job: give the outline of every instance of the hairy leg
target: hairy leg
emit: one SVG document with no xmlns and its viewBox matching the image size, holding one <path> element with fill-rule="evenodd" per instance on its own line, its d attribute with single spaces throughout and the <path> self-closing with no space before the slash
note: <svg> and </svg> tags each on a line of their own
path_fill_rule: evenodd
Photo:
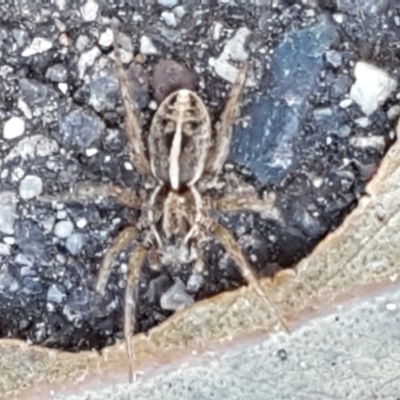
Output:
<svg viewBox="0 0 400 400">
<path fill-rule="evenodd" d="M 104 295 L 106 285 L 111 271 L 112 265 L 113 260 L 120 252 L 137 238 L 140 233 L 140 231 L 137 227 L 133 226 L 129 226 L 122 230 L 116 237 L 113 241 L 112 244 L 103 257 L 98 273 L 96 287 L 96 291 Z"/>
<path fill-rule="evenodd" d="M 118 79 L 124 112 L 125 122 L 125 130 L 130 150 L 132 162 L 140 174 L 150 174 L 150 168 L 148 160 L 145 153 L 145 148 L 142 136 L 141 130 L 136 112 L 136 107 L 130 96 L 122 63 L 118 46 L 118 34 L 116 26 L 113 25 L 114 50 L 116 65 L 116 72 Z"/>
<path fill-rule="evenodd" d="M 227 229 L 210 218 L 204 218 L 202 225 L 222 244 L 229 255 L 235 262 L 239 268 L 244 278 L 257 294 L 261 297 L 268 307 L 273 313 L 285 331 L 289 333 L 289 328 L 274 305 L 260 285 L 250 266 L 244 256 L 238 244 L 232 234 Z"/>
<path fill-rule="evenodd" d="M 232 87 L 225 106 L 216 127 L 216 136 L 214 145 L 206 164 L 205 172 L 210 175 L 215 175 L 219 173 L 223 166 L 227 158 L 229 151 L 233 127 L 233 125 L 239 109 L 241 95 L 244 87 L 248 67 L 248 63 L 246 63 L 239 72 L 236 81 Z"/>
<path fill-rule="evenodd" d="M 142 204 L 141 198 L 132 190 L 111 184 L 103 184 L 97 185 L 89 182 L 87 183 L 81 183 L 72 188 L 70 192 L 61 193 L 56 195 L 42 195 L 39 199 L 43 201 L 58 201 L 62 202 L 83 201 L 95 201 L 100 199 L 109 197 L 123 205 L 132 208 L 140 208 Z"/>
<path fill-rule="evenodd" d="M 124 303 L 124 339 L 126 344 L 126 348 L 129 366 L 129 381 L 133 382 L 133 358 L 132 343 L 131 341 L 134 329 L 136 305 L 137 290 L 136 290 L 138 283 L 141 268 L 147 256 L 148 249 L 140 244 L 132 253 L 129 259 L 129 264 L 128 269 Z"/>
<path fill-rule="evenodd" d="M 275 200 L 274 196 L 264 196 L 264 198 L 260 198 L 253 194 L 243 194 L 239 195 L 227 195 L 218 199 L 213 199 L 210 201 L 213 208 L 221 212 L 227 212 L 246 211 L 257 212 L 264 218 L 275 220 L 281 220 L 281 214 L 279 210 L 275 205 Z"/>
</svg>

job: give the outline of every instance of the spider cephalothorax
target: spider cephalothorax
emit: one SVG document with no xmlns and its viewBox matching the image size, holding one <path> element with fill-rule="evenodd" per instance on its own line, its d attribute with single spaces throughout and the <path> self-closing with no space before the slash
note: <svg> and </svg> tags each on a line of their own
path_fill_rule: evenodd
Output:
<svg viewBox="0 0 400 400">
<path fill-rule="evenodd" d="M 182 89 L 171 94 L 162 102 L 154 115 L 148 136 L 142 135 L 134 104 L 130 97 L 116 43 L 117 34 L 114 32 L 116 66 L 125 116 L 125 129 L 132 162 L 137 171 L 151 181 L 154 189 L 147 195 L 145 190 L 139 192 L 112 185 L 94 186 L 86 184 L 78 186 L 74 192 L 74 196 L 95 198 L 101 196 L 109 196 L 127 206 L 143 210 L 136 226 L 129 226 L 120 232 L 104 255 L 99 271 L 96 289 L 102 294 L 105 290 L 113 260 L 128 245 L 135 244 L 129 258 L 125 296 L 124 323 L 124 336 L 131 365 L 132 354 L 131 341 L 133 330 L 132 316 L 135 312 L 136 299 L 135 292 L 141 268 L 149 253 L 154 263 L 173 265 L 195 262 L 195 267 L 200 273 L 203 266 L 199 244 L 205 238 L 211 236 L 221 243 L 229 255 L 235 262 L 245 279 L 264 300 L 275 314 L 283 327 L 287 328 L 258 282 L 233 235 L 211 217 L 211 210 L 226 212 L 245 210 L 257 212 L 269 207 L 270 201 L 253 195 L 233 194 L 215 199 L 207 191 L 208 183 L 216 179 L 226 160 L 229 150 L 233 125 L 245 81 L 248 65 L 244 65 L 239 72 L 218 122 L 213 131 L 208 111 L 200 97 L 193 91 Z"/>
</svg>

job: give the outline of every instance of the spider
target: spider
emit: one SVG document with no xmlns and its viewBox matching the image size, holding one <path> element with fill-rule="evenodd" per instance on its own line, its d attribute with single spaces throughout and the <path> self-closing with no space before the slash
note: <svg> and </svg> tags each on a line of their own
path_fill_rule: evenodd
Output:
<svg viewBox="0 0 400 400">
<path fill-rule="evenodd" d="M 113 28 L 115 66 L 125 118 L 125 131 L 132 163 L 136 169 L 152 187 L 152 191 L 136 191 L 111 184 L 96 186 L 89 184 L 78 185 L 73 191 L 73 197 L 97 199 L 101 197 L 110 197 L 126 206 L 142 210 L 142 215 L 134 226 L 128 226 L 117 235 L 103 257 L 97 277 L 96 290 L 103 295 L 116 256 L 131 244 L 136 243 L 129 257 L 124 300 L 124 337 L 129 365 L 129 380 L 133 377 L 133 356 L 131 340 L 134 329 L 134 318 L 137 300 L 137 287 L 141 268 L 148 257 L 151 262 L 164 264 L 173 263 L 178 265 L 195 262 L 194 268 L 199 272 L 204 268 L 199 245 L 206 237 L 214 237 L 223 247 L 236 264 L 244 278 L 272 311 L 282 327 L 288 332 L 287 326 L 261 286 L 232 234 L 210 216 L 211 211 L 230 212 L 245 210 L 259 212 L 268 207 L 266 200 L 253 195 L 235 194 L 216 199 L 207 194 L 210 183 L 216 180 L 226 161 L 228 155 L 234 121 L 238 111 L 249 63 L 243 65 L 231 89 L 225 106 L 215 127 L 214 135 L 208 110 L 202 100 L 195 92 L 185 89 L 178 90 L 166 97 L 159 106 L 153 117 L 148 136 L 143 137 L 135 105 L 130 96 L 117 42 L 118 32 Z"/>
</svg>

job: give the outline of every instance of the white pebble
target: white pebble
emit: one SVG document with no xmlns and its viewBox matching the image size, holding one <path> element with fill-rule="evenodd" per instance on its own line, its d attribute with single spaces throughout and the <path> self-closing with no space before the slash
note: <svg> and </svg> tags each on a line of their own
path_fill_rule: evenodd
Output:
<svg viewBox="0 0 400 400">
<path fill-rule="evenodd" d="M 99 45 L 104 48 L 107 48 L 111 46 L 113 42 L 113 34 L 111 29 L 109 28 L 107 28 L 100 36 L 99 41 Z"/>
<path fill-rule="evenodd" d="M 73 231 L 74 226 L 72 222 L 68 220 L 64 220 L 66 221 L 61 221 L 57 222 L 54 228 L 54 233 L 57 237 L 62 238 L 66 238 L 70 236 Z"/>
<path fill-rule="evenodd" d="M 89 22 L 93 21 L 97 18 L 97 14 L 99 9 L 99 5 L 93 0 L 88 0 L 81 8 L 81 13 L 84 20 Z"/>
<path fill-rule="evenodd" d="M 81 229 L 85 227 L 87 224 L 87 220 L 84 218 L 82 218 L 77 221 L 76 222 L 77 227 Z"/>
<path fill-rule="evenodd" d="M 0 255 L 1 255 L 5 256 L 10 255 L 11 251 L 11 249 L 10 245 L 4 243 L 0 243 Z"/>
<path fill-rule="evenodd" d="M 79 78 L 82 79 L 84 76 L 86 72 L 87 68 L 91 67 L 94 63 L 97 58 L 101 55 L 101 53 L 100 49 L 96 46 L 93 47 L 93 48 L 89 50 L 82 53 L 78 61 Z"/>
<path fill-rule="evenodd" d="M 25 200 L 33 199 L 41 194 L 43 190 L 43 185 L 42 180 L 38 176 L 32 175 L 28 175 L 24 177 L 20 183 L 19 192 L 21 198 Z"/>
<path fill-rule="evenodd" d="M 151 39 L 146 36 L 142 36 L 140 42 L 140 52 L 145 55 L 154 55 L 158 53 L 158 51 L 157 49 L 152 42 Z"/>
<path fill-rule="evenodd" d="M 20 136 L 24 134 L 25 128 L 25 123 L 23 119 L 19 117 L 15 116 L 14 116 L 4 123 L 3 135 L 4 139 L 9 140 L 11 140 Z"/>
<path fill-rule="evenodd" d="M 364 114 L 368 116 L 378 109 L 387 99 L 397 86 L 396 80 L 392 78 L 383 70 L 371 64 L 361 61 L 356 63 L 354 73 L 356 80 L 350 91 L 350 96 L 360 107 Z"/>
<path fill-rule="evenodd" d="M 176 18 L 174 13 L 172 12 L 165 11 L 161 13 L 161 16 L 167 26 L 175 27 L 177 24 Z"/>
<path fill-rule="evenodd" d="M 98 153 L 98 149 L 96 148 L 89 148 L 85 150 L 86 155 L 89 157 L 91 157 Z"/>
<path fill-rule="evenodd" d="M 11 245 L 15 244 L 16 241 L 14 236 L 4 236 L 3 239 L 4 243 L 9 244 L 7 245 Z"/>
<path fill-rule="evenodd" d="M 165 7 L 172 8 L 176 5 L 177 5 L 178 1 L 179 0 L 158 0 L 158 3 L 163 6 Z"/>
<path fill-rule="evenodd" d="M 35 37 L 37 38 L 34 38 L 30 45 L 22 52 L 22 56 L 24 57 L 28 57 L 36 54 L 45 52 L 49 50 L 52 46 L 52 42 L 47 39 L 39 37 Z"/>
</svg>

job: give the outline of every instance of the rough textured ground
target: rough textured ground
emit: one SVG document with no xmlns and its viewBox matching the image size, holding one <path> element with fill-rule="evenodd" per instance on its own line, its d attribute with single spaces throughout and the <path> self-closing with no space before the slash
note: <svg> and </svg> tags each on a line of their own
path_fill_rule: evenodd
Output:
<svg viewBox="0 0 400 400">
<path fill-rule="evenodd" d="M 104 299 L 93 292 L 93 280 L 104 250 L 118 231 L 136 220 L 139 211 L 125 209 L 109 202 L 91 203 L 43 203 L 36 198 L 40 195 L 61 193 L 80 181 L 113 182 L 137 188 L 142 180 L 129 162 L 122 128 L 123 122 L 112 65 L 109 32 L 111 18 L 119 19 L 124 61 L 128 64 L 133 58 L 141 65 L 149 85 L 133 89 L 147 127 L 155 105 L 153 98 L 168 78 L 152 79 L 154 67 L 160 60 L 172 58 L 196 73 L 198 90 L 216 120 L 236 67 L 247 57 L 251 62 L 248 87 L 244 95 L 242 116 L 233 139 L 230 161 L 223 173 L 227 188 L 238 178 L 261 193 L 267 192 L 275 196 L 279 217 L 262 219 L 259 215 L 246 213 L 219 217 L 234 233 L 256 269 L 266 275 L 291 266 L 305 255 L 354 208 L 388 147 L 393 142 L 392 121 L 398 114 L 395 91 L 389 91 L 383 103 L 370 113 L 371 104 L 362 106 L 349 98 L 355 82 L 355 67 L 359 60 L 374 64 L 396 81 L 399 75 L 397 57 L 400 30 L 399 7 L 394 1 L 359 1 L 355 8 L 350 1 L 330 2 L 305 1 L 301 6 L 289 1 L 278 1 L 269 6 L 216 4 L 211 6 L 186 5 L 172 9 L 156 4 L 143 7 L 117 2 L 66 2 L 59 0 L 36 7 L 30 3 L 0 4 L 1 77 L 0 104 L 0 205 L 0 334 L 54 347 L 75 350 L 98 348 L 113 343 L 120 334 L 125 253 L 112 275 Z M 138 329 L 144 332 L 171 314 L 160 307 L 159 300 L 178 276 L 186 285 L 191 273 L 189 268 L 156 273 L 146 266 L 141 277 Z M 208 270 L 201 289 L 188 295 L 198 299 L 242 285 L 240 275 L 219 246 L 211 241 L 205 255 Z"/>
<path fill-rule="evenodd" d="M 400 199 L 399 193 L 400 147 L 397 141 L 384 159 L 377 175 L 369 185 L 359 205 L 346 219 L 343 225 L 324 239 L 309 256 L 301 261 L 294 276 L 284 278 L 281 272 L 272 284 L 265 278 L 262 283 L 285 317 L 291 329 L 291 335 L 271 332 L 276 322 L 273 315 L 268 313 L 252 290 L 242 288 L 196 304 L 176 314 L 159 326 L 150 330 L 149 335 L 140 334 L 132 338 L 136 359 L 135 367 L 140 381 L 133 387 L 127 383 L 127 368 L 124 344 L 119 344 L 106 348 L 101 356 L 93 352 L 68 353 L 27 345 L 24 341 L 0 340 L 0 398 L 26 399 L 63 398 L 99 399 L 113 396 L 118 399 L 148 395 L 156 398 L 160 395 L 187 398 L 189 391 L 195 396 L 203 396 L 207 393 L 228 394 L 234 398 L 265 396 L 272 391 L 279 399 L 283 394 L 295 398 L 300 395 L 315 399 L 337 397 L 379 399 L 397 398 L 398 388 L 399 316 L 399 249 Z M 335 385 L 321 387 L 325 380 Z"/>
</svg>

